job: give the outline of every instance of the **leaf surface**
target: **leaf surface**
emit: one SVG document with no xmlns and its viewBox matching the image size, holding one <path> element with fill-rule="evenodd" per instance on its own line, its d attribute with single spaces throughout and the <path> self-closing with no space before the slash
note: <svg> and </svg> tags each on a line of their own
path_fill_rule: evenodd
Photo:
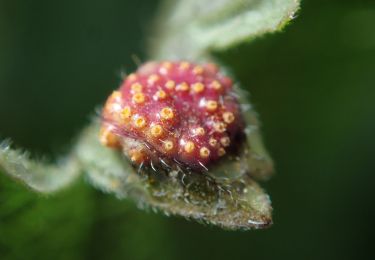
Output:
<svg viewBox="0 0 375 260">
<path fill-rule="evenodd" d="M 181 1 L 167 0 L 162 7 L 156 25 L 155 33 L 150 44 L 152 57 L 159 59 L 182 59 L 180 58 L 195 60 L 206 57 L 209 52 L 223 50 L 240 43 L 270 33 L 281 30 L 295 15 L 299 7 L 299 0 L 217 0 L 213 1 L 187 0 Z"/>
</svg>

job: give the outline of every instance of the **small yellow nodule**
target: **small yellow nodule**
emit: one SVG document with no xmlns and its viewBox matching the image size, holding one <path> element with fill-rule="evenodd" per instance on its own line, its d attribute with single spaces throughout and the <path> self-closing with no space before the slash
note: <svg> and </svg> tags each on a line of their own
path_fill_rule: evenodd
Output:
<svg viewBox="0 0 375 260">
<path fill-rule="evenodd" d="M 209 157 L 210 153 L 210 150 L 206 147 L 202 147 L 200 150 L 200 155 L 202 158 L 206 158 Z"/>
<path fill-rule="evenodd" d="M 117 100 L 119 99 L 112 100 L 114 99 L 109 99 L 105 105 L 104 109 L 105 113 L 114 114 L 119 113 L 117 112 L 121 111 L 121 101 Z"/>
<path fill-rule="evenodd" d="M 220 139 L 220 143 L 225 147 L 228 147 L 230 145 L 230 141 L 229 137 L 223 137 Z"/>
<path fill-rule="evenodd" d="M 170 90 L 174 89 L 175 87 L 175 82 L 172 80 L 168 80 L 165 85 L 166 88 Z"/>
<path fill-rule="evenodd" d="M 220 90 L 222 87 L 222 85 L 216 80 L 214 80 L 210 85 L 210 87 L 216 90 Z"/>
<path fill-rule="evenodd" d="M 151 85 L 158 81 L 160 78 L 157 74 L 153 74 L 149 76 L 147 82 L 149 82 L 147 83 Z"/>
<path fill-rule="evenodd" d="M 167 151 L 171 151 L 174 147 L 174 145 L 172 141 L 168 140 L 169 141 L 165 141 L 163 145 L 164 149 Z"/>
<path fill-rule="evenodd" d="M 166 69 L 170 69 L 172 67 L 172 63 L 167 61 L 162 63 L 162 67 Z"/>
<path fill-rule="evenodd" d="M 129 119 L 131 116 L 132 112 L 130 107 L 128 106 L 127 106 L 123 108 L 121 112 L 121 114 L 120 114 L 122 119 Z"/>
<path fill-rule="evenodd" d="M 139 83 L 134 83 L 131 85 L 131 89 L 132 91 L 138 93 L 136 92 L 141 92 L 143 88 L 143 86 Z"/>
<path fill-rule="evenodd" d="M 137 79 L 137 78 L 136 74 L 132 73 L 128 75 L 127 78 L 128 80 L 133 81 Z"/>
<path fill-rule="evenodd" d="M 214 124 L 214 130 L 217 132 L 222 133 L 226 131 L 226 127 L 225 123 L 219 122 L 218 122 Z"/>
<path fill-rule="evenodd" d="M 204 90 L 205 86 L 201 83 L 200 82 L 192 84 L 192 90 L 196 93 L 200 93 Z"/>
<path fill-rule="evenodd" d="M 146 126 L 146 119 L 144 117 L 140 116 L 134 116 L 133 118 L 134 126 L 137 128 L 142 128 Z"/>
<path fill-rule="evenodd" d="M 211 112 L 215 111 L 218 107 L 218 103 L 216 101 L 210 100 L 206 102 L 206 109 Z"/>
<path fill-rule="evenodd" d="M 223 118 L 224 122 L 229 124 L 233 122 L 235 119 L 235 117 L 233 113 L 231 112 L 224 112 L 223 114 Z"/>
<path fill-rule="evenodd" d="M 185 82 L 181 82 L 183 83 L 178 84 L 176 88 L 177 91 L 188 91 L 189 89 L 189 85 Z"/>
<path fill-rule="evenodd" d="M 172 63 L 170 62 L 163 62 L 160 68 L 159 69 L 159 73 L 163 75 L 167 75 L 169 70 L 171 69 L 172 65 Z"/>
<path fill-rule="evenodd" d="M 122 97 L 122 95 L 120 91 L 113 91 L 111 95 L 111 98 L 114 99 L 121 99 Z"/>
<path fill-rule="evenodd" d="M 196 65 L 193 69 L 193 73 L 194 75 L 198 75 L 202 74 L 204 70 L 202 66 L 197 65 L 197 67 Z"/>
<path fill-rule="evenodd" d="M 166 98 L 167 96 L 166 92 L 162 90 L 158 90 L 155 94 L 155 96 L 154 94 L 155 99 L 159 100 L 159 99 L 161 100 Z"/>
<path fill-rule="evenodd" d="M 218 143 L 216 139 L 212 138 L 209 139 L 209 143 L 212 147 L 216 147 L 217 143 Z"/>
<path fill-rule="evenodd" d="M 219 148 L 218 151 L 218 156 L 220 156 L 220 157 L 224 155 L 226 154 L 224 153 L 226 153 L 224 148 Z"/>
<path fill-rule="evenodd" d="M 194 134 L 201 136 L 203 136 L 205 133 L 205 131 L 203 127 L 198 127 L 194 129 Z"/>
<path fill-rule="evenodd" d="M 130 155 L 130 159 L 131 161 L 139 164 L 143 162 L 145 158 L 145 157 L 144 153 L 140 150 L 134 150 L 136 149 L 132 150 L 131 150 L 129 154 Z"/>
<path fill-rule="evenodd" d="M 161 118 L 166 120 L 171 119 L 174 117 L 174 114 L 172 109 L 168 107 L 164 107 L 160 112 L 160 114 Z"/>
<path fill-rule="evenodd" d="M 188 62 L 181 62 L 179 67 L 181 70 L 185 70 L 189 69 L 190 65 L 190 63 Z"/>
<path fill-rule="evenodd" d="M 150 131 L 152 136 L 156 138 L 160 137 L 163 133 L 164 132 L 162 126 L 158 125 L 153 125 L 155 126 L 152 126 Z"/>
<path fill-rule="evenodd" d="M 120 142 L 118 138 L 115 134 L 112 133 L 111 128 L 112 127 L 107 127 L 103 126 L 100 131 L 99 138 L 101 143 L 105 146 L 113 148 L 116 148 L 120 146 Z"/>
<path fill-rule="evenodd" d="M 136 104 L 141 104 L 145 102 L 145 97 L 143 93 L 138 93 L 134 94 L 132 98 L 133 102 L 138 103 Z"/>
<path fill-rule="evenodd" d="M 191 153 L 193 152 L 195 148 L 195 144 L 193 142 L 189 141 L 184 145 L 184 151 L 187 153 Z"/>
</svg>

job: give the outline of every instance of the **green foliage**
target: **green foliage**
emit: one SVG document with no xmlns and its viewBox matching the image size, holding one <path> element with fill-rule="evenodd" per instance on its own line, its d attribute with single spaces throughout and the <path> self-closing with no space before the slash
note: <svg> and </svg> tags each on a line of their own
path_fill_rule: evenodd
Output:
<svg viewBox="0 0 375 260">
<path fill-rule="evenodd" d="M 274 225 L 268 230 L 248 232 L 228 232 L 180 218 L 173 218 L 138 210 L 127 200 L 121 200 L 90 188 L 87 182 L 48 196 L 37 195 L 1 172 L 0 185 L 0 214 L 17 210 L 23 201 L 10 200 L 22 194 L 29 194 L 36 202 L 50 205 L 49 210 L 54 211 L 58 204 L 71 202 L 82 193 L 88 193 L 89 212 L 81 218 L 75 216 L 74 221 L 92 220 L 90 228 L 80 230 L 83 248 L 71 246 L 77 240 L 73 235 L 53 246 L 53 239 L 63 228 L 57 229 L 54 221 L 44 218 L 39 222 L 48 232 L 41 232 L 35 227 L 24 228 L 30 218 L 22 218 L 23 211 L 16 212 L 26 223 L 16 222 L 0 217 L 0 236 L 1 240 L 0 259 L 53 259 L 58 257 L 89 259 L 240 259 L 373 259 L 374 209 L 373 205 L 375 179 L 373 157 L 375 123 L 374 119 L 375 103 L 374 73 L 375 63 L 375 46 L 373 25 L 375 21 L 375 4 L 373 0 L 350 1 L 342 0 L 303 0 L 300 16 L 282 33 L 274 34 L 222 51 L 215 52 L 215 57 L 229 67 L 242 86 L 250 92 L 253 106 L 261 114 L 262 130 L 268 148 L 276 162 L 276 174 L 271 181 L 261 185 L 270 193 L 274 207 Z M 152 0 L 132 1 L 87 2 L 78 0 L 56 1 L 41 0 L 35 1 L 13 0 L 0 2 L 0 136 L 13 138 L 15 143 L 40 153 L 64 146 L 84 124 L 85 116 L 117 86 L 115 75 L 122 66 L 129 73 L 135 66 L 130 57 L 134 53 L 144 60 L 140 35 L 148 26 L 156 1 Z M 62 219 L 69 218 L 70 207 L 60 213 Z M 87 206 L 78 199 L 80 208 Z M 36 242 L 34 234 L 42 234 Z M 11 190 L 4 185 L 11 185 L 15 188 Z M 4 226 L 8 232 L 3 236 Z"/>
<path fill-rule="evenodd" d="M 282 29 L 286 23 L 290 21 L 294 16 L 299 6 L 299 0 L 220 0 L 207 2 L 198 0 L 182 1 L 167 0 L 164 4 L 158 19 L 153 40 L 150 45 L 152 52 L 151 56 L 157 59 L 179 59 L 183 58 L 187 59 L 198 60 L 206 57 L 212 51 L 222 51 L 240 43 Z"/>
<path fill-rule="evenodd" d="M 95 213 L 92 217 L 95 219 L 90 233 L 89 246 L 87 252 L 87 259 L 117 259 L 120 257 L 123 259 L 151 259 L 155 258 L 166 259 L 178 259 L 182 252 L 176 252 L 172 234 L 168 225 L 169 219 L 163 216 L 147 212 L 137 210 L 134 205 L 126 201 L 117 199 L 112 196 L 107 196 L 97 193 L 94 198 L 96 202 L 95 207 Z"/>
<path fill-rule="evenodd" d="M 208 182 L 204 177 L 193 178 L 188 186 L 181 182 L 172 178 L 157 186 L 151 185 L 137 175 L 130 165 L 116 154 L 100 145 L 97 139 L 98 126 L 95 122 L 82 134 L 77 146 L 63 161 L 55 165 L 50 165 L 32 160 L 20 152 L 12 150 L 5 142 L 0 149 L 0 167 L 10 176 L 19 180 L 38 192 L 47 193 L 56 191 L 65 187 L 78 177 L 82 170 L 86 172 L 94 186 L 108 192 L 113 192 L 120 198 L 131 197 L 141 206 L 149 206 L 162 210 L 167 214 L 175 214 L 222 226 L 230 229 L 267 227 L 271 222 L 271 208 L 269 198 L 256 183 L 247 176 L 248 169 L 253 169 L 260 176 L 267 177 L 273 165 L 262 144 L 258 130 L 258 123 L 253 110 L 249 110 L 246 117 L 248 126 L 247 133 L 249 143 L 241 148 L 240 160 L 227 160 L 221 165 L 209 171 L 216 184 Z M 273 0 L 247 1 L 219 1 L 207 3 L 199 1 L 166 1 L 159 15 L 158 26 L 156 30 L 157 40 L 152 43 L 153 58 L 203 59 L 208 56 L 210 51 L 228 48 L 245 40 L 278 30 L 292 18 L 298 7 L 298 0 L 278 1 Z M 225 176 L 223 180 L 217 177 L 222 171 Z"/>
<path fill-rule="evenodd" d="M 0 170 L 2 170 L 12 177 L 18 180 L 32 189 L 38 192 L 45 193 L 51 193 L 63 189 L 69 185 L 78 177 L 81 172 L 81 169 L 77 159 L 73 155 L 60 160 L 55 164 L 50 164 L 30 159 L 28 154 L 19 150 L 11 149 L 9 142 L 4 142 L 0 144 Z"/>
<path fill-rule="evenodd" d="M 82 259 L 86 251 L 85 250 L 90 233 L 90 227 L 92 223 L 93 202 L 91 196 L 91 190 L 80 182 L 77 183 L 68 189 L 56 195 L 41 195 L 27 189 L 0 173 L 0 259 Z"/>
</svg>

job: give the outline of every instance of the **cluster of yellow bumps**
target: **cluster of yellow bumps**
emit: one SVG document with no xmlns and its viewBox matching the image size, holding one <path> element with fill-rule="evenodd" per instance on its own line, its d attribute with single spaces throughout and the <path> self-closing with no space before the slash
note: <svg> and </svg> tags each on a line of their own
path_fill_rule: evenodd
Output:
<svg viewBox="0 0 375 260">
<path fill-rule="evenodd" d="M 232 83 L 229 78 L 219 73 L 217 66 L 213 64 L 197 65 L 187 62 L 150 62 L 140 67 L 137 72 L 127 76 L 118 90 L 112 93 L 105 104 L 102 115 L 102 126 L 100 134 L 100 140 L 104 145 L 114 148 L 122 148 L 127 156 L 135 163 L 140 164 L 161 157 L 185 163 L 193 167 L 206 165 L 224 155 L 231 144 L 231 140 L 242 128 L 237 100 L 231 93 Z"/>
</svg>

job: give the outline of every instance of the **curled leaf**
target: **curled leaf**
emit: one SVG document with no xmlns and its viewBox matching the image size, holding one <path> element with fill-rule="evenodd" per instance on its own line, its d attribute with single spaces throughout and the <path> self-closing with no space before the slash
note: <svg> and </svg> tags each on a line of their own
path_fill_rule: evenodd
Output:
<svg viewBox="0 0 375 260">
<path fill-rule="evenodd" d="M 68 186 L 80 175 L 81 169 L 78 161 L 74 156 L 70 156 L 60 159 L 56 164 L 39 162 L 30 158 L 28 153 L 12 149 L 9 141 L 3 141 L 0 145 L 0 171 L 21 182 L 30 188 L 38 192 L 47 193 L 55 192 Z"/>
<path fill-rule="evenodd" d="M 154 36 L 150 44 L 153 58 L 158 59 L 180 59 L 182 58 L 196 60 L 202 58 L 209 52 L 213 50 L 222 50 L 256 37 L 282 29 L 285 24 L 293 18 L 299 7 L 299 0 L 218 0 L 209 2 L 197 0 L 176 1 L 172 0 L 167 0 L 162 7 L 158 18 Z"/>
<path fill-rule="evenodd" d="M 240 229 L 263 228 L 268 227 L 272 222 L 272 209 L 268 195 L 247 174 L 238 167 L 242 167 L 237 160 L 228 160 L 223 163 L 227 170 L 221 167 L 221 173 L 217 172 L 209 173 L 210 177 L 193 173 L 169 170 L 158 168 L 156 173 L 149 168 L 134 168 L 128 160 L 112 150 L 103 147 L 98 138 L 99 125 L 97 122 L 82 133 L 81 143 L 77 147 L 77 154 L 86 171 L 89 180 L 97 187 L 120 198 L 128 197 L 134 200 L 140 208 L 152 208 L 163 212 L 168 215 L 177 215 L 203 222 L 220 226 L 226 229 Z M 240 172 L 232 172 L 236 169 Z M 148 174 L 151 170 L 152 174 Z"/>
</svg>

